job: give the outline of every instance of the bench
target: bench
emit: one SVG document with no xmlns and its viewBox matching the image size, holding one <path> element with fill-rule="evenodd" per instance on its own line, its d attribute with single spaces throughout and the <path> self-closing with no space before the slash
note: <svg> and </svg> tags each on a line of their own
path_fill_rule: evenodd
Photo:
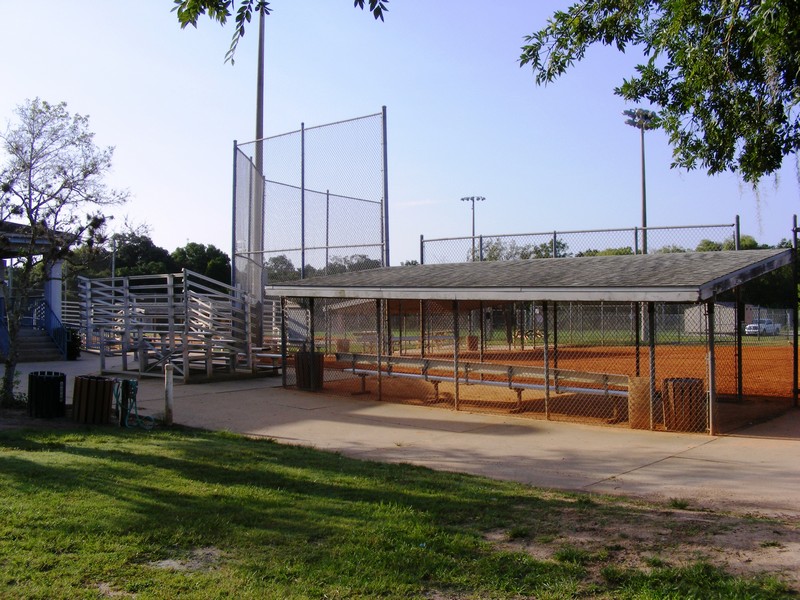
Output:
<svg viewBox="0 0 800 600">
<path fill-rule="evenodd" d="M 543 367 L 479 362 L 465 360 L 458 363 L 458 382 L 469 385 L 475 384 L 504 387 L 514 390 L 517 396 L 517 411 L 522 411 L 522 394 L 524 390 L 543 390 L 548 394 L 551 389 L 558 393 L 584 393 L 623 398 L 628 397 L 628 376 L 624 375 L 586 372 L 554 368 L 547 369 Z M 422 379 L 433 384 L 435 392 L 435 401 L 439 402 L 438 385 L 441 381 L 456 382 L 453 374 L 454 360 L 398 356 L 381 356 L 379 371 L 377 355 L 368 354 L 336 353 L 336 361 L 349 364 L 345 370 L 361 377 L 361 394 L 366 393 L 365 381 L 366 377 L 380 374 L 393 377 L 404 377 Z"/>
<path fill-rule="evenodd" d="M 275 373 L 279 372 L 282 366 L 280 362 L 283 358 L 282 354 L 262 351 L 264 349 L 254 348 L 252 350 L 253 367 L 254 371 L 271 371 Z"/>
</svg>

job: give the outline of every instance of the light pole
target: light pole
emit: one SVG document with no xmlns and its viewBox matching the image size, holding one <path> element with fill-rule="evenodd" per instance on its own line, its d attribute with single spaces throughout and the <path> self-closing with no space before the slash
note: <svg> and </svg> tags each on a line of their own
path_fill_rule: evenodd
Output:
<svg viewBox="0 0 800 600">
<path fill-rule="evenodd" d="M 471 203 L 472 220 L 472 261 L 475 261 L 475 202 L 485 201 L 485 197 L 479 196 L 473 196 L 469 197 L 462 197 L 461 200 L 462 201 Z"/>
<path fill-rule="evenodd" d="M 641 143 L 641 199 L 642 221 L 642 253 L 647 255 L 647 232 L 646 203 L 646 190 L 645 157 L 644 132 L 647 129 L 652 129 L 656 127 L 655 121 L 656 117 L 656 113 L 645 109 L 637 109 L 633 110 L 624 110 L 623 115 L 628 117 L 625 122 L 629 125 L 640 129 Z"/>
</svg>

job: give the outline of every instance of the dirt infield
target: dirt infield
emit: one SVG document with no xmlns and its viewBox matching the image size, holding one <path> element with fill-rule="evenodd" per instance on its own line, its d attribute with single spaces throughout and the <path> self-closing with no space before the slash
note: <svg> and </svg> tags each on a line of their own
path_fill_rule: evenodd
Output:
<svg viewBox="0 0 800 600">
<path fill-rule="evenodd" d="M 604 397 L 600 389 L 571 393 L 553 387 L 547 403 L 543 391 L 528 388 L 521 392 L 502 383 L 502 376 L 484 377 L 484 384 L 473 374 L 468 385 L 459 386 L 457 407 L 455 385 L 451 382 L 432 383 L 424 380 L 405 377 L 383 377 L 379 396 L 384 400 L 409 403 L 449 405 L 460 410 L 520 413 L 526 416 L 600 423 L 610 425 L 627 424 L 629 405 L 626 398 Z M 786 344 L 768 346 L 744 345 L 742 354 L 743 399 L 737 397 L 737 369 L 736 346 L 720 345 L 715 348 L 717 397 L 721 404 L 715 415 L 717 426 L 722 432 L 778 414 L 790 406 L 792 395 L 792 347 Z M 548 360 L 551 367 L 580 372 L 637 376 L 636 348 L 631 346 L 571 346 L 558 348 L 557 354 L 550 348 Z M 705 346 L 660 345 L 655 348 L 655 371 L 656 391 L 661 397 L 666 379 L 699 379 L 704 389 L 708 389 L 708 352 Z M 515 366 L 544 366 L 544 350 L 540 348 L 517 350 L 492 349 L 483 353 L 467 351 L 459 353 L 459 362 L 479 362 Z M 326 377 L 325 388 L 332 393 L 357 394 L 362 391 L 378 397 L 378 382 L 376 377 L 365 376 L 364 382 L 359 377 L 347 376 L 346 371 Z M 640 376 L 648 377 L 650 370 L 649 348 L 644 347 L 639 350 L 638 363 Z M 427 357 L 447 361 L 453 360 L 452 354 L 436 353 Z M 347 369 L 348 364 L 329 362 L 328 369 Z M 697 418 L 704 423 L 705 417 L 698 413 Z M 395 374 L 404 369 L 394 368 Z M 695 425 L 690 430 L 699 431 Z"/>
</svg>

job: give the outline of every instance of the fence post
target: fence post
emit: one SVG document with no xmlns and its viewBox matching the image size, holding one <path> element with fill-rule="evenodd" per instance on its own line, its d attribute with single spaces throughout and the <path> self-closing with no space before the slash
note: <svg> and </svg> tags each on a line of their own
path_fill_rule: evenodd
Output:
<svg viewBox="0 0 800 600">
<path fill-rule="evenodd" d="M 707 318 L 708 340 L 708 387 L 709 387 L 707 399 L 708 404 L 707 408 L 708 412 L 708 427 L 710 435 L 715 435 L 716 430 L 715 425 L 715 416 L 714 407 L 716 399 L 716 382 L 715 337 L 715 309 L 716 295 L 708 303 Z"/>
<path fill-rule="evenodd" d="M 100 334 L 100 340 L 99 345 L 100 353 L 100 369 L 101 373 L 105 372 L 106 365 L 105 360 L 105 350 L 106 352 L 105 343 L 105 332 L 104 328 L 100 328 L 99 332 Z"/>
<path fill-rule="evenodd" d="M 170 363 L 167 363 L 164 368 L 165 374 L 165 404 L 164 423 L 169 426 L 173 424 L 173 393 L 174 371 L 174 365 Z"/>
</svg>

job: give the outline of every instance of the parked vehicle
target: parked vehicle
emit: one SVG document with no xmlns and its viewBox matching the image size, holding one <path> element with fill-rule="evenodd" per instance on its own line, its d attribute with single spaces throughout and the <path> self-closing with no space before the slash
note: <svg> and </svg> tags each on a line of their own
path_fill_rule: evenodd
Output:
<svg viewBox="0 0 800 600">
<path fill-rule="evenodd" d="M 770 319 L 756 319 L 745 327 L 745 335 L 779 335 L 781 328 L 780 324 L 774 322 Z"/>
</svg>

